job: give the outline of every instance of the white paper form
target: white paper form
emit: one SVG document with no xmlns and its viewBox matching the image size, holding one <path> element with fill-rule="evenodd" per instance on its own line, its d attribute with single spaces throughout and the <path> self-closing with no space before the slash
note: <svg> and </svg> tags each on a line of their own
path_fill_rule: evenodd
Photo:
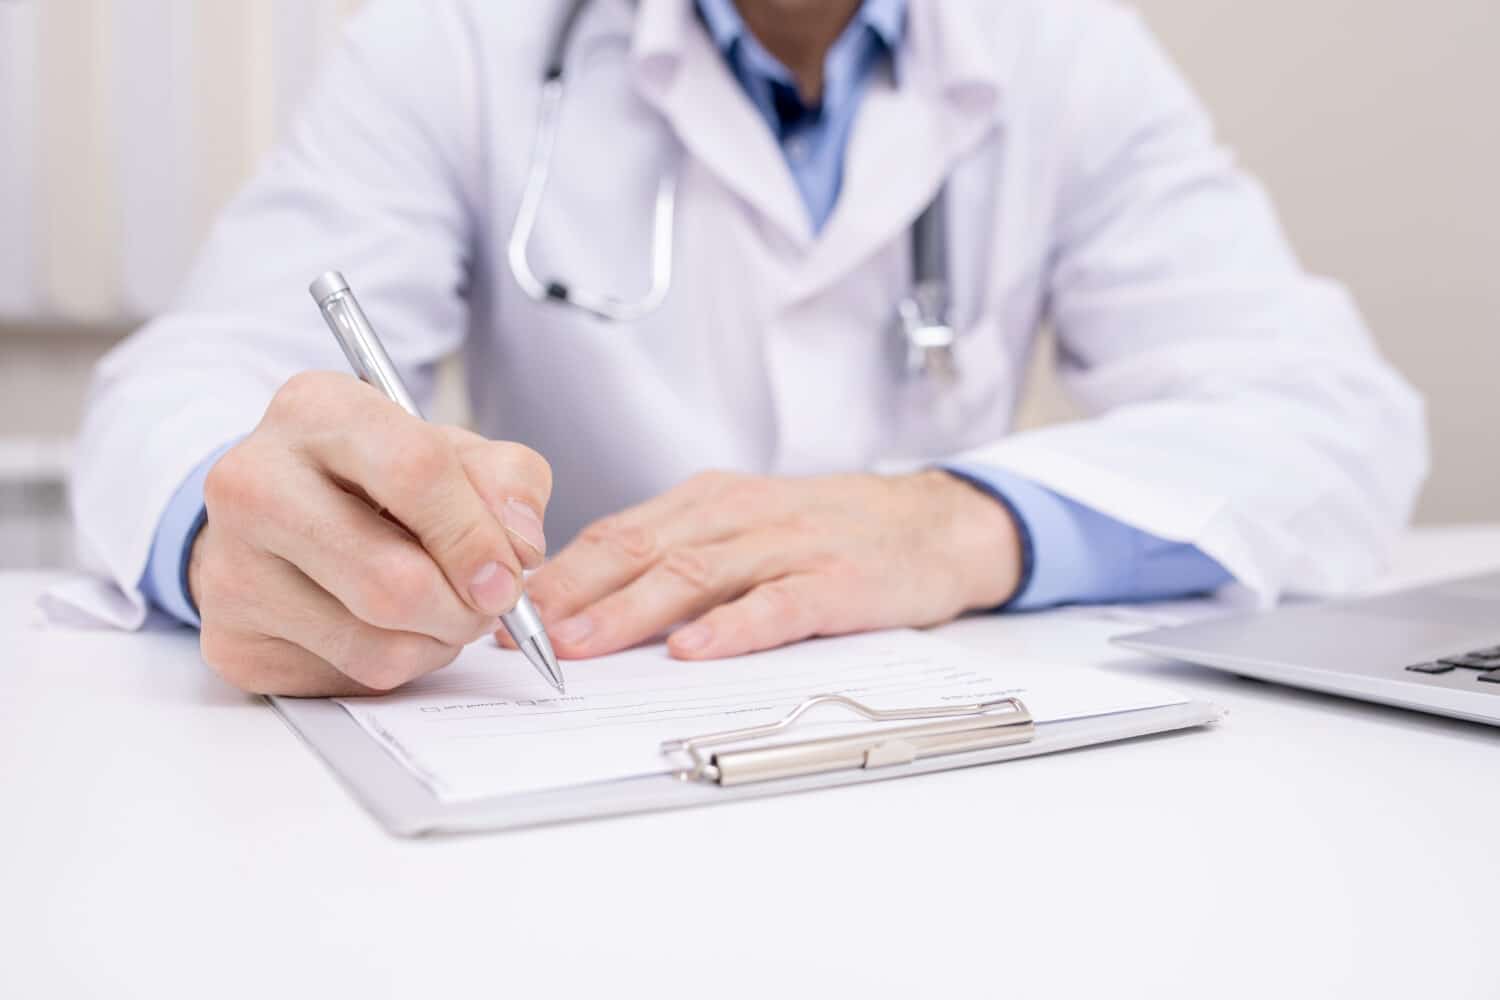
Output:
<svg viewBox="0 0 1500 1000">
<path fill-rule="evenodd" d="M 1014 696 L 1022 698 L 1038 723 L 1183 703 L 1187 698 L 1133 678 L 1008 661 L 994 662 L 961 646 L 914 631 L 900 630 L 808 642 L 781 649 L 722 661 L 684 662 L 671 659 L 661 644 L 593 660 L 564 662 L 568 693 L 558 696 L 520 655 L 484 641 L 466 648 L 453 665 L 392 695 L 338 700 L 366 731 L 448 803 L 667 772 L 675 763 L 659 752 L 662 741 L 774 722 L 809 696 L 841 692 L 878 709 L 957 705 Z M 829 708 L 805 718 L 791 735 L 800 738 L 871 729 L 872 723 Z"/>
</svg>

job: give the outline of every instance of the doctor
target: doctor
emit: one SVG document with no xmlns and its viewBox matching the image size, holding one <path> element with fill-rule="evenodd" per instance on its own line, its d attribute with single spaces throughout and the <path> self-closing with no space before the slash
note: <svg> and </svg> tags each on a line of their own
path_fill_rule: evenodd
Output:
<svg viewBox="0 0 1500 1000">
<path fill-rule="evenodd" d="M 318 694 L 388 689 L 444 665 L 518 599 L 521 571 L 562 657 L 600 656 L 671 629 L 672 654 L 704 661 L 829 633 L 940 622 L 967 611 L 1184 595 L 1237 581 L 1269 602 L 1286 590 L 1336 592 L 1370 575 L 1406 518 L 1426 465 L 1421 401 L 1377 355 L 1347 294 L 1300 270 L 1261 191 L 1214 141 L 1206 114 L 1135 15 L 1105 0 L 618 0 L 514 4 L 376 1 L 356 20 L 281 148 L 222 218 L 177 303 L 100 364 L 80 442 L 75 493 L 81 548 L 119 583 L 137 625 L 149 601 L 200 629 L 205 660 L 248 691 Z M 305 292 L 309 279 L 335 266 L 345 272 L 420 399 L 443 355 L 463 349 L 477 432 L 419 423 L 350 376 Z M 1039 325 L 1056 328 L 1060 371 L 1087 418 L 1041 431 L 1011 433 L 1018 390 Z M 562 76 L 544 87 L 552 49 Z"/>
</svg>

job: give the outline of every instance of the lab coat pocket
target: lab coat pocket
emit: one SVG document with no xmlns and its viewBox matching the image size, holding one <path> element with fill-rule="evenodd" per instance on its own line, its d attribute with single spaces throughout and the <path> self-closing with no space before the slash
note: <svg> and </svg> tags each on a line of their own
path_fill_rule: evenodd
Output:
<svg viewBox="0 0 1500 1000">
<path fill-rule="evenodd" d="M 982 316 L 957 334 L 952 348 L 957 382 L 947 386 L 932 378 L 905 376 L 897 392 L 897 451 L 910 457 L 930 459 L 954 453 L 1000 436 L 1007 430 L 1016 395 L 1016 364 L 1003 336 L 1001 323 L 994 315 Z"/>
<path fill-rule="evenodd" d="M 954 350 L 959 373 L 958 395 L 966 432 L 990 435 L 1003 431 L 1008 423 L 1018 389 L 1016 361 L 1008 343 L 1004 326 L 997 317 L 987 316 L 961 332 L 955 341 Z"/>
</svg>

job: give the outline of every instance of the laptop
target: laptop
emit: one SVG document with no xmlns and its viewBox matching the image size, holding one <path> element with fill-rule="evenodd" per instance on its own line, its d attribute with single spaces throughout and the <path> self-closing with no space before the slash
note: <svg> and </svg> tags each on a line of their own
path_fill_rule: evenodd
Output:
<svg viewBox="0 0 1500 1000">
<path fill-rule="evenodd" d="M 1134 651 L 1220 669 L 1260 679 L 1500 726 L 1500 572 L 1376 596 L 1316 604 L 1296 605 L 1251 615 L 1228 617 L 1117 637 L 1113 642 Z"/>
</svg>

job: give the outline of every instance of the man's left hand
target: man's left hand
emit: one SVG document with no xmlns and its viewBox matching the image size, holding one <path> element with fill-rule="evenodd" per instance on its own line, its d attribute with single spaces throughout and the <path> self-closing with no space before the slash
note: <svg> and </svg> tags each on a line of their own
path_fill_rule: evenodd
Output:
<svg viewBox="0 0 1500 1000">
<path fill-rule="evenodd" d="M 527 581 L 526 590 L 543 617 L 558 655 L 567 658 L 593 657 L 631 647 L 673 629 L 667 643 L 673 656 L 684 659 L 713 659 L 762 650 L 812 637 L 945 622 L 969 610 L 993 608 L 1007 600 L 1018 586 L 1021 560 L 1018 530 L 1005 505 L 949 473 L 931 470 L 904 476 L 849 474 L 793 479 L 714 473 L 701 474 L 652 500 L 596 522 Z"/>
</svg>

